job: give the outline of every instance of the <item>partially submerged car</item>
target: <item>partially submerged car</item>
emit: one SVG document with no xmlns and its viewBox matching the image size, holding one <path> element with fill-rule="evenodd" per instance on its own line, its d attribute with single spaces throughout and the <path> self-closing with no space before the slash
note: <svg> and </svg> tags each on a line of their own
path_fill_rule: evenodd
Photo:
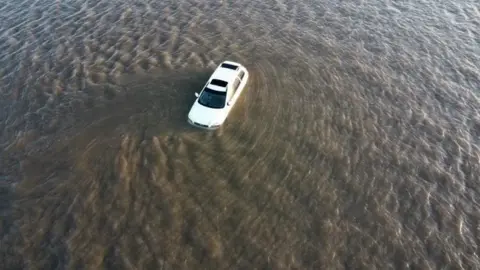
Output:
<svg viewBox="0 0 480 270">
<path fill-rule="evenodd" d="M 213 130 L 218 128 L 223 124 L 231 110 L 235 104 L 244 88 L 248 80 L 249 74 L 246 68 L 242 65 L 238 63 L 230 61 L 223 61 L 216 69 L 210 77 L 200 93 L 195 93 L 197 98 L 192 106 L 188 115 L 188 122 L 197 127 Z"/>
</svg>

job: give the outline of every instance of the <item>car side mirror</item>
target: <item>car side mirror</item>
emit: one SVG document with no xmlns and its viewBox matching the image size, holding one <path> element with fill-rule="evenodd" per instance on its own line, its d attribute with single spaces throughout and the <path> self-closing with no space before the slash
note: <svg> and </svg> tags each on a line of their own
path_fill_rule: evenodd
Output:
<svg viewBox="0 0 480 270">
<path fill-rule="evenodd" d="M 227 106 L 230 106 L 231 104 L 231 102 L 227 102 Z"/>
<path fill-rule="evenodd" d="M 198 98 L 199 97 L 199 93 L 195 92 L 195 96 Z"/>
</svg>

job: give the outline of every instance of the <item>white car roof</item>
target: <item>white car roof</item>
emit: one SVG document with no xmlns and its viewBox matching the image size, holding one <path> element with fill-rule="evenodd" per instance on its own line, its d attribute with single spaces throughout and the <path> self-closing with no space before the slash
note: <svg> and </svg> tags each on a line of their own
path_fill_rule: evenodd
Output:
<svg viewBox="0 0 480 270">
<path fill-rule="evenodd" d="M 233 83 L 240 70 L 241 65 L 237 63 L 228 61 L 225 61 L 221 64 L 226 64 L 238 66 L 238 69 L 234 70 L 226 67 L 222 67 L 222 65 L 219 66 L 214 72 L 211 76 L 211 80 L 216 79 L 224 81 L 228 83 L 228 84 Z M 209 88 L 211 87 L 213 90 L 226 92 L 226 87 L 216 86 L 218 85 L 213 85 L 209 83 Z"/>
</svg>

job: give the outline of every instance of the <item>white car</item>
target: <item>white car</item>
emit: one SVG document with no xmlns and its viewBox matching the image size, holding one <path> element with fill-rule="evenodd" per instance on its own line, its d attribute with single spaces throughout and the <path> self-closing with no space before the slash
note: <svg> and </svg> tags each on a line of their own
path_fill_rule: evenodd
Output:
<svg viewBox="0 0 480 270">
<path fill-rule="evenodd" d="M 212 130 L 219 128 L 223 124 L 234 105 L 238 99 L 248 80 L 249 74 L 246 68 L 242 65 L 238 63 L 230 61 L 223 61 L 216 69 L 210 77 L 200 93 L 195 93 L 197 98 L 192 106 L 188 115 L 188 122 L 194 126 Z"/>
</svg>

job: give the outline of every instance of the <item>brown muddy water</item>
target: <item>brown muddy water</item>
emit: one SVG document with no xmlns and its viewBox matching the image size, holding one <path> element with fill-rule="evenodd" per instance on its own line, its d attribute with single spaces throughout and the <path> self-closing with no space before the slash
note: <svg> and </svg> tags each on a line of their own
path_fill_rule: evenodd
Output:
<svg viewBox="0 0 480 270">
<path fill-rule="evenodd" d="M 14 1 L 0 0 L 0 217 L 0 269 L 480 269 L 480 3 L 475 0 L 364 1 L 282 0 L 249 1 L 209 0 L 101 0 L 97 1 L 61 0 Z M 244 63 L 252 77 L 223 128 L 215 132 L 202 131 L 189 126 L 185 117 L 198 91 L 218 63 L 227 59 Z"/>
</svg>

